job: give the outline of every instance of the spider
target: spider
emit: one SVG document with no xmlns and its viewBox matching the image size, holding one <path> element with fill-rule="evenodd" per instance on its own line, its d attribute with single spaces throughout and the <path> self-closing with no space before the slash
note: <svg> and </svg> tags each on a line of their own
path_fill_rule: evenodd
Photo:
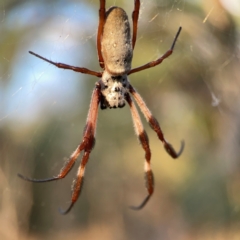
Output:
<svg viewBox="0 0 240 240">
<path fill-rule="evenodd" d="M 76 160 L 83 150 L 83 153 L 80 165 L 78 169 L 76 178 L 73 183 L 71 202 L 68 208 L 64 211 L 60 209 L 61 214 L 66 214 L 72 209 L 80 194 L 83 184 L 85 168 L 94 145 L 95 139 L 96 126 L 99 104 L 101 109 L 112 108 L 120 108 L 124 107 L 126 103 L 129 105 L 133 121 L 135 131 L 139 139 L 141 145 L 145 152 L 145 163 L 144 167 L 146 183 L 148 194 L 140 205 L 129 207 L 135 210 L 142 209 L 146 204 L 152 195 L 154 190 L 154 186 L 153 173 L 150 165 L 151 153 L 147 134 L 144 129 L 137 109 L 132 99 L 133 98 L 137 104 L 151 127 L 156 133 L 158 137 L 162 142 L 165 149 L 170 156 L 175 159 L 180 156 L 184 148 L 184 141 L 181 142 L 180 152 L 176 152 L 172 146 L 165 138 L 158 122 L 148 108 L 140 95 L 130 83 L 128 79 L 128 75 L 159 65 L 165 59 L 171 55 L 178 37 L 181 31 L 181 26 L 178 30 L 170 49 L 162 56 L 156 60 L 136 68 L 131 68 L 134 47 L 136 42 L 140 4 L 140 0 L 134 0 L 134 9 L 132 13 L 133 29 L 132 37 L 131 38 L 130 24 L 126 12 L 121 8 L 112 5 L 106 12 L 105 5 L 106 0 L 100 0 L 99 21 L 97 36 L 97 48 L 99 64 L 102 69 L 100 72 L 93 71 L 86 68 L 72 66 L 62 63 L 54 62 L 31 51 L 29 53 L 59 68 L 72 70 L 78 72 L 95 76 L 100 78 L 95 85 L 92 95 L 82 141 L 68 159 L 58 175 L 54 177 L 45 179 L 34 179 L 18 174 L 19 177 L 27 181 L 40 183 L 53 181 L 61 179 L 65 177 L 73 167 Z"/>
</svg>

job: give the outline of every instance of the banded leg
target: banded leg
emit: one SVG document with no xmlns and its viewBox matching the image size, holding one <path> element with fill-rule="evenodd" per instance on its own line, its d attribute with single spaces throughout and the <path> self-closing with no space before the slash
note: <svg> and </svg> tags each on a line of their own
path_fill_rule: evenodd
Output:
<svg viewBox="0 0 240 240">
<path fill-rule="evenodd" d="M 102 37 L 103 29 L 105 22 L 105 12 L 106 14 L 105 5 L 105 0 L 100 0 L 99 18 L 98 32 L 97 35 L 97 48 L 98 54 L 99 64 L 102 69 L 104 68 L 104 62 L 101 50 L 101 39 Z"/>
<path fill-rule="evenodd" d="M 141 71 L 158 65 L 165 59 L 169 57 L 173 52 L 176 42 L 181 31 L 182 27 L 179 27 L 178 31 L 175 37 L 171 47 L 165 54 L 156 60 L 148 63 L 139 67 L 135 68 L 131 70 L 130 71 L 128 74 L 129 75 L 133 73 Z"/>
<path fill-rule="evenodd" d="M 89 69 L 86 68 L 73 66 L 62 63 L 54 62 L 33 52 L 31 51 L 29 51 L 29 53 L 55 66 L 59 68 L 65 69 L 72 70 L 76 72 L 81 72 L 79 73 L 87 74 L 99 77 L 103 76 L 102 75 L 102 73 L 100 72 L 93 71 Z"/>
<path fill-rule="evenodd" d="M 75 162 L 82 150 L 84 150 L 84 154 L 82 160 L 77 176 L 77 178 L 76 183 L 79 183 L 79 180 L 78 181 L 79 176 L 83 176 L 85 167 L 85 163 L 86 164 L 90 153 L 94 145 L 94 138 L 96 127 L 97 118 L 98 112 L 98 107 L 100 100 L 101 93 L 100 90 L 100 85 L 97 83 L 92 95 L 91 101 L 85 128 L 82 141 L 76 149 L 72 154 L 63 167 L 58 175 L 54 177 L 45 179 L 34 179 L 26 177 L 20 174 L 17 175 L 24 180 L 37 183 L 48 182 L 58 180 L 64 178 L 69 172 L 72 168 Z M 73 205 L 76 201 L 79 195 L 82 184 L 82 179 L 80 182 L 81 184 L 75 184 L 74 187 L 73 192 L 74 198 L 72 197 L 73 200 L 71 205 L 65 212 L 61 211 L 64 214 L 68 212 L 69 212 Z"/>
<path fill-rule="evenodd" d="M 58 180 L 64 178 L 70 171 L 73 167 L 75 163 L 75 162 L 78 157 L 80 153 L 83 149 L 82 143 L 81 143 L 72 154 L 65 164 L 64 163 L 64 167 L 61 169 L 59 174 L 58 175 L 51 178 L 41 179 L 36 179 L 27 177 L 22 175 L 23 174 L 18 173 L 18 177 L 19 177 L 24 180 L 31 182 L 38 183 L 48 182 Z"/>
<path fill-rule="evenodd" d="M 96 127 L 98 112 L 98 107 L 100 100 L 101 94 L 100 89 L 100 85 L 97 83 L 96 87 L 93 93 L 88 114 L 87 121 L 84 133 L 84 137 L 82 143 L 83 145 L 84 143 L 84 153 L 79 167 L 78 170 L 76 178 L 73 183 L 71 203 L 69 207 L 64 211 L 60 208 L 60 213 L 62 214 L 66 214 L 70 211 L 80 195 L 83 184 L 84 175 L 85 169 L 85 167 L 88 161 L 90 153 L 94 146 L 95 140 L 95 135 Z"/>
<path fill-rule="evenodd" d="M 153 193 L 154 189 L 154 182 L 153 175 L 150 164 L 151 157 L 151 153 L 149 145 L 148 137 L 144 129 L 139 115 L 137 109 L 130 96 L 131 95 L 127 95 L 126 99 L 130 107 L 131 112 L 135 131 L 143 148 L 145 152 L 145 162 L 144 169 L 145 173 L 146 187 L 148 191 L 148 194 L 140 205 L 136 207 L 134 206 L 129 207 L 134 210 L 139 210 L 143 208 L 150 198 Z"/>
<path fill-rule="evenodd" d="M 165 149 L 171 157 L 175 159 L 179 157 L 183 151 L 184 147 L 184 141 L 181 142 L 181 147 L 179 151 L 180 152 L 176 152 L 170 143 L 167 142 L 165 138 L 158 122 L 154 116 L 152 114 L 146 105 L 144 101 L 138 92 L 130 85 L 129 90 L 132 95 L 134 98 L 143 114 L 151 127 L 157 134 L 159 139 L 161 140 L 163 144 Z"/>
<path fill-rule="evenodd" d="M 84 149 L 85 145 L 84 141 L 84 137 L 86 138 L 87 133 L 85 131 L 84 135 L 83 140 L 78 146 L 75 151 L 74 151 L 66 162 L 58 175 L 51 178 L 41 179 L 37 179 L 31 178 L 24 176 L 23 175 L 18 173 L 18 177 L 22 178 L 24 180 L 36 183 L 40 183 L 53 181 L 57 180 L 62 179 L 68 174 L 73 167 L 75 163 L 76 160 L 83 149 Z"/>
<path fill-rule="evenodd" d="M 137 35 L 138 22 L 139 14 L 140 4 L 140 0 L 135 0 L 134 3 L 134 10 L 132 14 L 133 28 L 132 44 L 132 49 L 134 49 L 136 41 Z"/>
<path fill-rule="evenodd" d="M 72 190 L 72 194 L 71 203 L 67 209 L 66 210 L 62 210 L 61 207 L 59 210 L 61 214 L 66 214 L 71 210 L 78 198 L 81 192 L 81 191 L 83 184 L 85 169 L 85 167 L 88 161 L 89 157 L 91 151 L 85 151 L 81 161 L 80 168 L 79 166 L 77 174 L 76 178 L 73 183 Z"/>
</svg>

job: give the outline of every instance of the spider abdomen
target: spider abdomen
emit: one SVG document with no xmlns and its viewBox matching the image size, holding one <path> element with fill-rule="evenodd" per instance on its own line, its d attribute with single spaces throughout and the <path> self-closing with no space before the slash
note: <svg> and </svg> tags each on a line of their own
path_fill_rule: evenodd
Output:
<svg viewBox="0 0 240 240">
<path fill-rule="evenodd" d="M 126 74 L 131 70 L 132 52 L 132 44 L 131 39 L 130 26 L 127 14 L 122 8 L 116 7 L 112 7 L 107 10 L 105 17 L 106 16 L 102 37 L 101 44 L 101 50 L 104 60 L 105 68 L 111 75 L 116 76 Z"/>
</svg>

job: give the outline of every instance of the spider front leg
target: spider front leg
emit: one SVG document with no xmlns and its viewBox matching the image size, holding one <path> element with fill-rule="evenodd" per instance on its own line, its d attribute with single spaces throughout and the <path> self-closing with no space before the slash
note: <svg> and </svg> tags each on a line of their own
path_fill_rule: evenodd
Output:
<svg viewBox="0 0 240 240">
<path fill-rule="evenodd" d="M 151 152 L 150 150 L 148 137 L 144 129 L 139 115 L 136 107 L 131 98 L 129 94 L 128 94 L 126 98 L 127 101 L 130 107 L 131 112 L 134 125 L 135 131 L 144 150 L 145 152 L 145 164 L 144 169 L 145 173 L 146 187 L 148 191 L 148 194 L 140 205 L 136 207 L 134 206 L 129 207 L 134 210 L 139 210 L 143 208 L 150 198 L 153 193 L 154 189 L 154 182 L 153 175 L 150 164 L 151 156 Z"/>
<path fill-rule="evenodd" d="M 72 192 L 72 196 L 71 203 L 67 209 L 66 210 L 62 210 L 61 207 L 59 210 L 61 214 L 67 214 L 72 208 L 80 195 L 83 184 L 85 169 L 85 167 L 88 161 L 91 150 L 93 147 L 94 143 L 94 139 L 93 135 L 88 138 L 91 139 L 88 144 L 89 145 L 89 149 L 88 150 L 84 152 L 81 162 L 80 166 L 78 169 L 77 176 L 75 180 L 73 181 Z"/>
<path fill-rule="evenodd" d="M 159 139 L 161 140 L 163 144 L 165 149 L 171 157 L 175 159 L 179 157 L 183 151 L 184 147 L 184 141 L 181 142 L 181 147 L 179 151 L 180 152 L 176 152 L 170 143 L 167 142 L 165 138 L 158 122 L 154 116 L 152 114 L 146 105 L 144 101 L 138 92 L 130 85 L 129 90 L 132 95 L 136 101 L 143 114 L 151 127 L 157 134 Z"/>
<path fill-rule="evenodd" d="M 101 94 L 100 87 L 99 83 L 97 83 L 92 95 L 90 106 L 87 119 L 82 141 L 76 149 L 72 154 L 60 172 L 56 177 L 45 179 L 32 179 L 24 176 L 20 174 L 17 175 L 24 180 L 37 183 L 46 182 L 57 180 L 64 178 L 69 172 L 72 168 L 74 164 L 80 153 L 84 150 L 84 152 L 79 169 L 78 170 L 76 180 L 74 181 L 73 188 L 72 198 L 70 206 L 64 211 L 60 210 L 61 214 L 65 214 L 69 212 L 78 198 L 82 187 L 85 168 L 89 158 L 89 156 L 94 145 L 95 140 L 94 136 L 95 136 L 96 125 L 98 112 L 98 108 Z"/>
<path fill-rule="evenodd" d="M 70 211 L 77 200 L 81 192 L 84 177 L 85 169 L 87 163 L 91 152 L 94 146 L 95 140 L 95 135 L 97 119 L 99 103 L 100 103 L 101 92 L 100 91 L 100 86 L 98 82 L 93 92 L 89 111 L 85 128 L 83 140 L 81 144 L 83 145 L 84 153 L 79 167 L 78 170 L 76 178 L 73 183 L 71 203 L 69 207 L 64 211 L 60 208 L 60 213 L 62 214 L 66 214 Z"/>
</svg>

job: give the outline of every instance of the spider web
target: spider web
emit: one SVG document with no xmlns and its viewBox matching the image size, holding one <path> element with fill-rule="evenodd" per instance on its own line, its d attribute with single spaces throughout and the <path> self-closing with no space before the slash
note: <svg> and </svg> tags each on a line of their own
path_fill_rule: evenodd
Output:
<svg viewBox="0 0 240 240">
<path fill-rule="evenodd" d="M 59 172 L 65 160 L 80 142 L 88 110 L 91 93 L 97 78 L 90 76 L 56 68 L 27 53 L 30 50 L 54 61 L 100 70 L 97 58 L 96 41 L 99 1 L 95 0 L 57 0 L 47 1 L 27 0 L 23 1 L 3 0 L 0 4 L 0 54 L 1 58 L 0 71 L 0 190 L 0 221 L 2 228 L 0 232 L 1 239 L 39 239 L 69 237 L 116 239 L 116 234 L 119 239 L 167 239 L 192 239 L 193 234 L 203 239 L 213 235 L 217 239 L 223 239 L 227 236 L 239 236 L 240 197 L 239 152 L 240 135 L 239 80 L 239 39 L 240 5 L 237 0 L 200 1 L 176 0 L 145 0 L 141 1 L 137 40 L 132 65 L 136 67 L 156 59 L 169 49 L 179 26 L 184 27 L 176 44 L 173 55 L 157 67 L 131 75 L 130 80 L 145 100 L 154 115 L 159 121 L 166 137 L 177 150 L 183 138 L 186 143 L 186 148 L 179 160 L 173 161 L 168 157 L 154 133 L 142 118 L 144 126 L 149 136 L 152 153 L 152 168 L 155 175 L 155 193 L 143 212 L 133 213 L 127 209 L 128 204 L 138 203 L 146 194 L 142 177 L 144 158 L 144 153 L 135 138 L 130 113 L 128 107 L 118 110 L 99 111 L 96 143 L 87 167 L 85 186 L 79 200 L 71 213 L 65 217 L 59 216 L 57 207 L 69 203 L 71 182 L 75 175 L 78 164 L 64 181 L 40 185 L 33 185 L 23 182 L 16 177 L 18 173 L 36 178 L 51 177 Z M 117 5 L 125 9 L 130 19 L 134 1 L 120 0 L 108 0 L 107 7 Z"/>
</svg>

